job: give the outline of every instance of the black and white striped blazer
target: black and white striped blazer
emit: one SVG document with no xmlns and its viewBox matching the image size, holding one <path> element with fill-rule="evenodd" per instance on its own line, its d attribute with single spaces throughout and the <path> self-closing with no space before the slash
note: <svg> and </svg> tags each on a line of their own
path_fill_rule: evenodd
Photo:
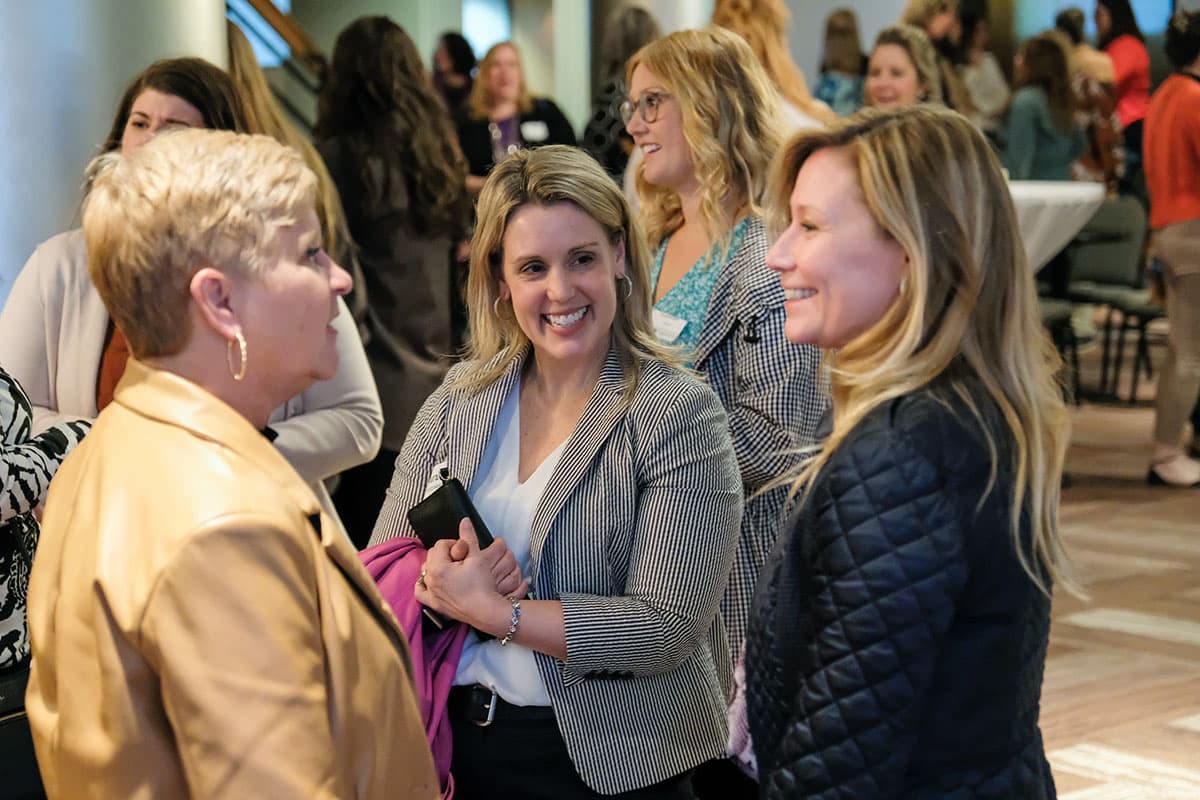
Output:
<svg viewBox="0 0 1200 800">
<path fill-rule="evenodd" d="M 799 451 L 816 443 L 818 425 L 830 403 L 821 373 L 820 352 L 815 346 L 793 344 L 784 337 L 785 297 L 778 278 L 765 264 L 768 242 L 762 218 L 751 217 L 737 250 L 731 255 L 714 284 L 703 329 L 692 356 L 694 368 L 705 375 L 726 409 L 746 500 L 737 555 L 722 610 L 735 656 L 744 638 L 756 581 L 787 517 L 787 487 L 780 487 L 758 494 L 765 486 L 797 469 L 803 457 Z"/>
<path fill-rule="evenodd" d="M 549 480 L 532 522 L 530 576 L 535 597 L 562 602 L 568 655 L 565 662 L 538 653 L 537 661 L 572 761 L 585 783 L 600 793 L 616 793 L 654 784 L 723 754 L 726 737 L 726 698 L 732 672 L 720 608 L 734 556 L 742 508 L 742 487 L 723 409 L 710 387 L 658 361 L 646 362 L 631 405 L 623 404 L 624 378 L 617 356 L 610 352 L 594 391 Z M 517 360 L 503 377 L 473 396 L 452 384 L 470 365 L 458 364 L 423 406 L 405 442 L 371 544 L 412 533 L 405 513 L 423 497 L 435 466 L 443 463 L 466 485 L 470 486 L 504 401 L 517 382 L 528 356 Z"/>
</svg>

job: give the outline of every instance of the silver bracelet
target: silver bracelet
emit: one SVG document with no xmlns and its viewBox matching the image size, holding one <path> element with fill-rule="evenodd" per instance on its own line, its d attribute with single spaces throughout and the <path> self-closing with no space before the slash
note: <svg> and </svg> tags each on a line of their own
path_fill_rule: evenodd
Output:
<svg viewBox="0 0 1200 800">
<path fill-rule="evenodd" d="M 512 641 L 519 628 L 521 616 L 521 610 L 520 601 L 515 599 L 512 595 L 508 599 L 512 605 L 512 614 L 509 627 L 505 635 L 501 638 L 499 642 L 501 646 L 505 646 Z"/>
</svg>

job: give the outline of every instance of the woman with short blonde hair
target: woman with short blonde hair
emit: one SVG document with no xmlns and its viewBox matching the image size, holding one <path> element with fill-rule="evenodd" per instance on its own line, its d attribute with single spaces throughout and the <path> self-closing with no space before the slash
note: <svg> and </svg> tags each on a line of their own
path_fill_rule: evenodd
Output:
<svg viewBox="0 0 1200 800">
<path fill-rule="evenodd" d="M 319 184 L 298 153 L 268 137 L 200 130 L 164 133 L 135 151 L 106 154 L 94 162 L 82 219 L 92 281 L 132 352 L 113 402 L 101 412 L 78 454 L 59 470 L 49 495 L 30 587 L 33 664 L 27 697 L 29 718 L 48 796 L 263 797 L 304 796 L 434 799 L 439 793 L 413 683 L 405 636 L 335 521 L 263 432 L 273 409 L 338 371 L 337 331 L 330 326 L 351 280 L 323 251 L 315 203 Z"/>
<path fill-rule="evenodd" d="M 873 796 L 967 796 L 986 778 L 991 795 L 1046 800 L 1055 794 L 1036 719 L 1049 631 L 1051 585 L 1072 587 L 1057 518 L 1069 420 L 1056 374 L 1060 360 L 1039 322 L 1036 291 L 1001 168 L 987 140 L 963 116 L 935 106 L 921 105 L 885 112 L 863 112 L 828 133 L 797 136 L 779 158 L 771 203 L 783 232 L 768 257 L 789 297 L 786 335 L 794 343 L 815 344 L 827 352 L 834 411 L 831 433 L 801 470 L 784 477 L 803 504 L 763 573 L 747 644 L 748 713 L 764 798 L 869 792 Z"/>
</svg>

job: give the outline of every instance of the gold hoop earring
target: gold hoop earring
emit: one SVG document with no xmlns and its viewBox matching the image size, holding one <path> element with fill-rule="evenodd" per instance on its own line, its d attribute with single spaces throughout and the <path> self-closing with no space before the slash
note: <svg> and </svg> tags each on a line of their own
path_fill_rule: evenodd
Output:
<svg viewBox="0 0 1200 800">
<path fill-rule="evenodd" d="M 495 316 L 500 317 L 500 304 L 503 299 L 500 295 L 498 295 L 493 302 L 493 311 Z"/>
<path fill-rule="evenodd" d="M 906 293 L 907 285 L 907 277 L 902 277 L 899 283 L 899 288 L 898 293 L 902 296 Z"/>
<path fill-rule="evenodd" d="M 233 380 L 241 382 L 244 379 L 246 374 L 248 361 L 246 340 L 240 330 L 235 332 L 235 338 L 238 346 L 240 358 L 239 367 L 235 370 L 233 358 L 234 340 L 227 340 L 227 365 Z"/>
<path fill-rule="evenodd" d="M 621 278 L 624 283 L 625 291 L 622 300 L 627 300 L 631 297 L 633 289 L 632 281 L 628 273 L 625 273 Z"/>
</svg>

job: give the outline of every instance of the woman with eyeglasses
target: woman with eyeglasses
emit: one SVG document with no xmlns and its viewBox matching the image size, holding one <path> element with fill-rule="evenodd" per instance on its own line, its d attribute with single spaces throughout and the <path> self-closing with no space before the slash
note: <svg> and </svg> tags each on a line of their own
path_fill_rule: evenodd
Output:
<svg viewBox="0 0 1200 800">
<path fill-rule="evenodd" d="M 819 388 L 819 354 L 814 347 L 792 347 L 783 336 L 785 295 L 765 263 L 767 236 L 760 207 L 771 157 L 781 146 L 780 100 L 746 41 L 724 28 L 677 31 L 646 46 L 629 61 L 627 76 L 631 99 L 622 107 L 627 129 L 645 158 L 636 173 L 641 219 L 656 254 L 651 274 L 656 334 L 662 342 L 680 347 L 693 368 L 705 375 L 726 408 L 746 500 L 736 560 L 722 608 L 734 659 L 741 649 L 756 577 L 781 528 L 787 501 L 787 488 L 764 489 L 775 479 L 797 468 L 797 451 L 814 443 L 817 425 L 828 403 Z"/>
</svg>

